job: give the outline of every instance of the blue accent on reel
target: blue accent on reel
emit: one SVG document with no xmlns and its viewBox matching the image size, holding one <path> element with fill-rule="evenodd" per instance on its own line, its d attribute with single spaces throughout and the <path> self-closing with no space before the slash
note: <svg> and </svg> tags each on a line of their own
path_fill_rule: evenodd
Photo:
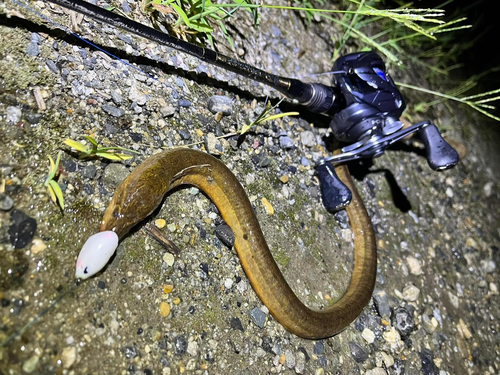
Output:
<svg viewBox="0 0 500 375">
<path fill-rule="evenodd" d="M 380 69 L 376 67 L 373 67 L 374 72 L 385 81 L 389 81 L 388 80 L 384 72 Z"/>
</svg>

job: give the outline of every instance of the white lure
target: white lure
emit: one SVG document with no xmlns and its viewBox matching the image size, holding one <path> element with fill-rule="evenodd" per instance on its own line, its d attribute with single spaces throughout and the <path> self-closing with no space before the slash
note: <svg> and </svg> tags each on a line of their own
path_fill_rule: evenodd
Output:
<svg viewBox="0 0 500 375">
<path fill-rule="evenodd" d="M 75 277 L 81 279 L 86 279 L 92 276 L 101 270 L 106 265 L 118 246 L 119 239 L 116 233 L 112 231 L 104 231 L 93 235 L 86 241 L 81 250 L 77 259 Z"/>
</svg>

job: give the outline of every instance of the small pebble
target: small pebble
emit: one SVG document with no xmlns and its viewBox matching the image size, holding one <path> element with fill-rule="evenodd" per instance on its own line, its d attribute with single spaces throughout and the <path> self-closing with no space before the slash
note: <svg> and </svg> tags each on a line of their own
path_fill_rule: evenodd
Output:
<svg viewBox="0 0 500 375">
<path fill-rule="evenodd" d="M 149 95 L 148 95 L 144 92 L 141 90 L 134 84 L 130 89 L 129 93 L 128 98 L 131 102 L 134 102 L 138 104 L 136 105 L 142 106 L 146 104 L 149 99 Z"/>
<path fill-rule="evenodd" d="M 407 256 L 406 259 L 411 274 L 416 275 L 420 275 L 423 273 L 422 270 L 419 260 L 412 256 Z"/>
<path fill-rule="evenodd" d="M 176 337 L 174 341 L 177 355 L 183 355 L 186 353 L 188 345 L 188 343 L 184 335 L 180 335 Z"/>
<path fill-rule="evenodd" d="M 47 245 L 40 239 L 34 239 L 32 243 L 31 250 L 30 248 L 31 253 L 36 254 L 40 253 L 41 252 L 47 248 Z"/>
<path fill-rule="evenodd" d="M 27 246 L 31 242 L 36 231 L 37 225 L 36 220 L 32 218 L 27 215 L 22 211 L 16 209 L 11 212 L 10 218 L 11 224 L 8 231 L 10 242 L 15 249 L 21 249 Z"/>
<path fill-rule="evenodd" d="M 367 328 L 365 328 L 362 332 L 362 336 L 365 340 L 366 342 L 370 344 L 374 342 L 375 338 L 375 336 L 374 332 Z"/>
<path fill-rule="evenodd" d="M 160 113 L 161 113 L 163 117 L 169 117 L 176 113 L 174 112 L 176 111 L 175 107 L 174 107 L 170 105 L 167 105 L 160 108 Z"/>
<path fill-rule="evenodd" d="M 448 296 L 450 301 L 453 306 L 457 309 L 460 307 L 460 302 L 458 296 L 454 294 L 450 291 L 448 291 Z"/>
<path fill-rule="evenodd" d="M 449 198 L 453 198 L 454 194 L 452 189 L 449 187 L 447 187 L 446 190 L 446 194 Z"/>
<path fill-rule="evenodd" d="M 191 135 L 188 130 L 183 129 L 179 129 L 178 132 L 182 139 L 185 140 L 189 140 L 191 139 Z"/>
<path fill-rule="evenodd" d="M 267 318 L 266 314 L 260 309 L 256 306 L 255 308 L 251 310 L 249 314 L 251 318 L 252 322 L 260 328 L 263 328 L 266 322 Z"/>
<path fill-rule="evenodd" d="M 281 136 L 279 139 L 280 147 L 283 149 L 292 149 L 294 146 L 293 142 L 291 138 L 287 136 Z"/>
<path fill-rule="evenodd" d="M 197 356 L 198 352 L 198 345 L 196 341 L 190 341 L 187 346 L 187 353 L 192 356 L 195 357 Z"/>
<path fill-rule="evenodd" d="M 163 257 L 163 261 L 170 267 L 174 264 L 175 259 L 173 255 L 172 254 L 167 252 L 168 253 L 165 253 Z"/>
<path fill-rule="evenodd" d="M 96 166 L 92 164 L 93 165 L 89 165 L 82 168 L 81 173 L 84 178 L 92 179 L 96 176 L 97 170 Z"/>
<path fill-rule="evenodd" d="M 495 271 L 496 267 L 496 263 L 492 260 L 481 260 L 480 263 L 481 263 L 481 267 L 485 273 L 491 273 Z"/>
<path fill-rule="evenodd" d="M 68 347 L 64 348 L 61 355 L 61 359 L 63 364 L 63 368 L 68 369 L 75 363 L 77 356 L 77 352 L 76 347 L 71 346 L 73 347 Z"/>
<path fill-rule="evenodd" d="M 279 358 L 279 363 L 283 365 L 283 363 L 284 365 L 286 361 L 286 357 L 284 353 L 282 353 Z"/>
<path fill-rule="evenodd" d="M 489 289 L 491 294 L 493 295 L 497 295 L 499 294 L 498 290 L 498 286 L 493 282 L 490 282 L 489 285 Z"/>
<path fill-rule="evenodd" d="M 304 146 L 309 147 L 313 147 L 315 144 L 315 134 L 311 131 L 303 131 L 300 135 L 301 142 Z"/>
<path fill-rule="evenodd" d="M 174 305 L 179 305 L 181 303 L 181 299 L 179 297 L 175 297 L 172 301 Z"/>
<path fill-rule="evenodd" d="M 234 282 L 231 278 L 227 278 L 224 282 L 224 287 L 227 289 L 231 289 L 231 286 L 232 288 Z"/>
<path fill-rule="evenodd" d="M 386 292 L 381 290 L 375 290 L 373 294 L 373 298 L 375 306 L 379 314 L 382 318 L 388 319 L 390 316 L 391 312 L 389 304 L 388 297 Z"/>
<path fill-rule="evenodd" d="M 349 346 L 350 352 L 353 358 L 357 363 L 361 363 L 365 362 L 368 358 L 368 355 L 364 349 L 358 344 L 353 342 L 349 342 Z"/>
<path fill-rule="evenodd" d="M 314 343 L 313 349 L 313 353 L 317 355 L 319 355 L 323 353 L 324 349 L 324 343 L 322 341 L 318 341 Z"/>
<path fill-rule="evenodd" d="M 121 104 L 123 99 L 122 98 L 121 93 L 117 90 L 111 90 L 110 93 L 110 95 L 113 101 L 116 105 L 120 105 Z"/>
<path fill-rule="evenodd" d="M 232 318 L 230 322 L 230 327 L 235 330 L 239 330 L 243 332 L 244 330 L 240 319 L 236 317 L 234 318 Z"/>
<path fill-rule="evenodd" d="M 491 181 L 489 182 L 487 182 L 483 187 L 483 189 L 482 189 L 485 196 L 487 198 L 491 197 L 493 191 L 493 187 L 494 183 Z"/>
<path fill-rule="evenodd" d="M 432 334 L 435 330 L 436 327 L 433 325 L 431 319 L 427 314 L 423 314 L 421 318 L 422 325 L 424 329 L 428 334 Z"/>
<path fill-rule="evenodd" d="M 263 197 L 261 201 L 265 209 L 267 214 L 270 215 L 274 215 L 274 209 L 270 202 L 264 197 Z"/>
<path fill-rule="evenodd" d="M 387 371 L 380 367 L 377 367 L 366 371 L 365 374 L 366 375 L 387 375 Z"/>
<path fill-rule="evenodd" d="M 229 97 L 217 95 L 216 95 L 209 98 L 208 103 L 207 105 L 209 110 L 214 114 L 221 113 L 226 116 L 231 115 L 232 111 L 232 101 Z"/>
<path fill-rule="evenodd" d="M 297 374 L 303 374 L 304 372 L 307 359 L 306 355 L 302 351 L 298 350 L 300 351 L 296 354 L 296 362 L 295 367 L 294 369 Z"/>
<path fill-rule="evenodd" d="M 166 225 L 166 220 L 162 219 L 158 219 L 156 220 L 155 221 L 155 225 L 156 227 L 161 229 L 165 227 Z"/>
<path fill-rule="evenodd" d="M 418 298 L 420 293 L 420 289 L 413 285 L 407 285 L 403 290 L 403 299 L 407 301 L 412 302 L 417 301 Z"/>
<path fill-rule="evenodd" d="M 166 317 L 170 315 L 171 310 L 170 305 L 166 302 L 162 301 L 159 306 L 160 314 L 162 317 Z"/>
<path fill-rule="evenodd" d="M 213 155 L 222 155 L 223 153 L 223 149 L 219 140 L 214 133 L 211 132 L 207 134 L 205 141 L 205 146 L 208 152 Z"/>
<path fill-rule="evenodd" d="M 422 365 L 422 369 L 421 370 L 423 374 L 430 375 L 435 375 L 439 374 L 439 370 L 435 364 L 434 365 L 433 357 L 433 353 L 429 350 L 424 348 L 424 349 L 419 353 Z"/>
<path fill-rule="evenodd" d="M 390 345 L 392 350 L 396 352 L 396 353 L 400 353 L 404 348 L 405 346 L 398 332 L 394 327 L 390 327 L 392 328 L 390 330 L 383 333 L 383 337 Z"/>
<path fill-rule="evenodd" d="M 289 176 L 285 174 L 286 175 L 283 175 L 279 178 L 282 183 L 286 184 L 289 180 Z"/>
<path fill-rule="evenodd" d="M 392 367 L 394 364 L 394 358 L 390 355 L 385 352 L 380 352 L 382 360 L 386 367 Z"/>
<path fill-rule="evenodd" d="M 33 42 L 29 44 L 26 49 L 26 54 L 30 56 L 37 56 L 40 54 L 40 50 L 38 44 Z"/>
<path fill-rule="evenodd" d="M 460 318 L 457 327 L 459 331 L 466 339 L 470 339 L 472 336 L 472 335 L 469 329 L 462 318 Z"/>
<path fill-rule="evenodd" d="M 114 117 L 118 118 L 124 115 L 125 113 L 123 109 L 115 107 L 116 106 L 107 105 L 103 105 L 100 107 L 104 110 L 103 111 Z"/>
<path fill-rule="evenodd" d="M 225 224 L 220 224 L 222 225 L 218 225 L 215 229 L 215 234 L 217 237 L 226 247 L 231 248 L 233 247 L 235 241 L 235 237 L 234 233 L 229 226 Z"/>
<path fill-rule="evenodd" d="M 28 373 L 32 373 L 38 367 L 39 357 L 36 355 L 34 355 L 31 357 L 23 363 L 22 368 L 24 372 Z"/>
<path fill-rule="evenodd" d="M 64 168 L 67 172 L 74 172 L 77 170 L 78 166 L 75 162 L 71 160 L 68 160 L 63 162 Z"/>
<path fill-rule="evenodd" d="M 163 286 L 163 290 L 164 294 L 168 294 L 172 292 L 174 287 L 172 284 L 164 284 Z"/>
<path fill-rule="evenodd" d="M 13 199 L 9 196 L 3 193 L 0 193 L 0 210 L 4 211 L 8 211 L 13 208 L 14 203 Z"/>
<path fill-rule="evenodd" d="M 286 367 L 290 368 L 290 369 L 295 367 L 296 363 L 295 357 L 291 351 L 287 349 L 284 354 L 285 354 L 285 363 Z"/>
<path fill-rule="evenodd" d="M 103 281 L 98 281 L 98 287 L 101 289 L 105 289 L 105 282 Z"/>
<path fill-rule="evenodd" d="M 12 124 L 16 124 L 20 121 L 22 116 L 22 112 L 20 108 L 12 106 L 8 106 L 10 107 L 7 107 L 6 115 L 6 119 L 8 123 Z"/>
<path fill-rule="evenodd" d="M 394 311 L 392 318 L 392 324 L 399 332 L 403 337 L 407 336 L 414 330 L 415 324 L 413 316 L 408 310 L 403 307 L 397 307 Z"/>
</svg>

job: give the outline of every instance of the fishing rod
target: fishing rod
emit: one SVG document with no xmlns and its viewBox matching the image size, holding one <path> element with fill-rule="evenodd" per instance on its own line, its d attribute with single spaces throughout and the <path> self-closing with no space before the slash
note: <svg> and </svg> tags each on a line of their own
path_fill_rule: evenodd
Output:
<svg viewBox="0 0 500 375">
<path fill-rule="evenodd" d="M 458 153 L 443 139 L 435 125 L 427 120 L 404 129 L 400 118 L 406 106 L 404 99 L 387 71 L 383 60 L 374 52 L 359 52 L 342 56 L 335 61 L 333 69 L 333 85 L 329 86 L 317 83 L 305 83 L 299 80 L 275 75 L 209 49 L 192 44 L 82 0 L 45 0 L 158 43 L 192 55 L 206 62 L 267 85 L 275 89 L 291 99 L 296 100 L 312 112 L 326 115 L 332 118 L 330 126 L 335 137 L 340 141 L 349 145 L 342 148 L 341 153 L 320 160 L 316 167 L 321 186 L 323 204 L 327 210 L 334 212 L 346 207 L 352 199 L 352 193 L 339 179 L 334 169 L 333 164 L 364 158 L 374 158 L 382 155 L 389 146 L 416 131 L 425 145 L 429 167 L 437 171 L 449 169 L 459 162 Z"/>
</svg>

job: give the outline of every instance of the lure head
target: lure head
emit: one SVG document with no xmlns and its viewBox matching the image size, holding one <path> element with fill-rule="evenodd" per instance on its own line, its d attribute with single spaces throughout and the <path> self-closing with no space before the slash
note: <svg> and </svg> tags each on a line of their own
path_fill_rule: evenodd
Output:
<svg viewBox="0 0 500 375">
<path fill-rule="evenodd" d="M 100 271 L 106 265 L 118 246 L 119 237 L 114 231 L 104 231 L 93 235 L 86 241 L 81 250 L 77 259 L 75 276 L 79 279 L 86 279 Z"/>
</svg>

